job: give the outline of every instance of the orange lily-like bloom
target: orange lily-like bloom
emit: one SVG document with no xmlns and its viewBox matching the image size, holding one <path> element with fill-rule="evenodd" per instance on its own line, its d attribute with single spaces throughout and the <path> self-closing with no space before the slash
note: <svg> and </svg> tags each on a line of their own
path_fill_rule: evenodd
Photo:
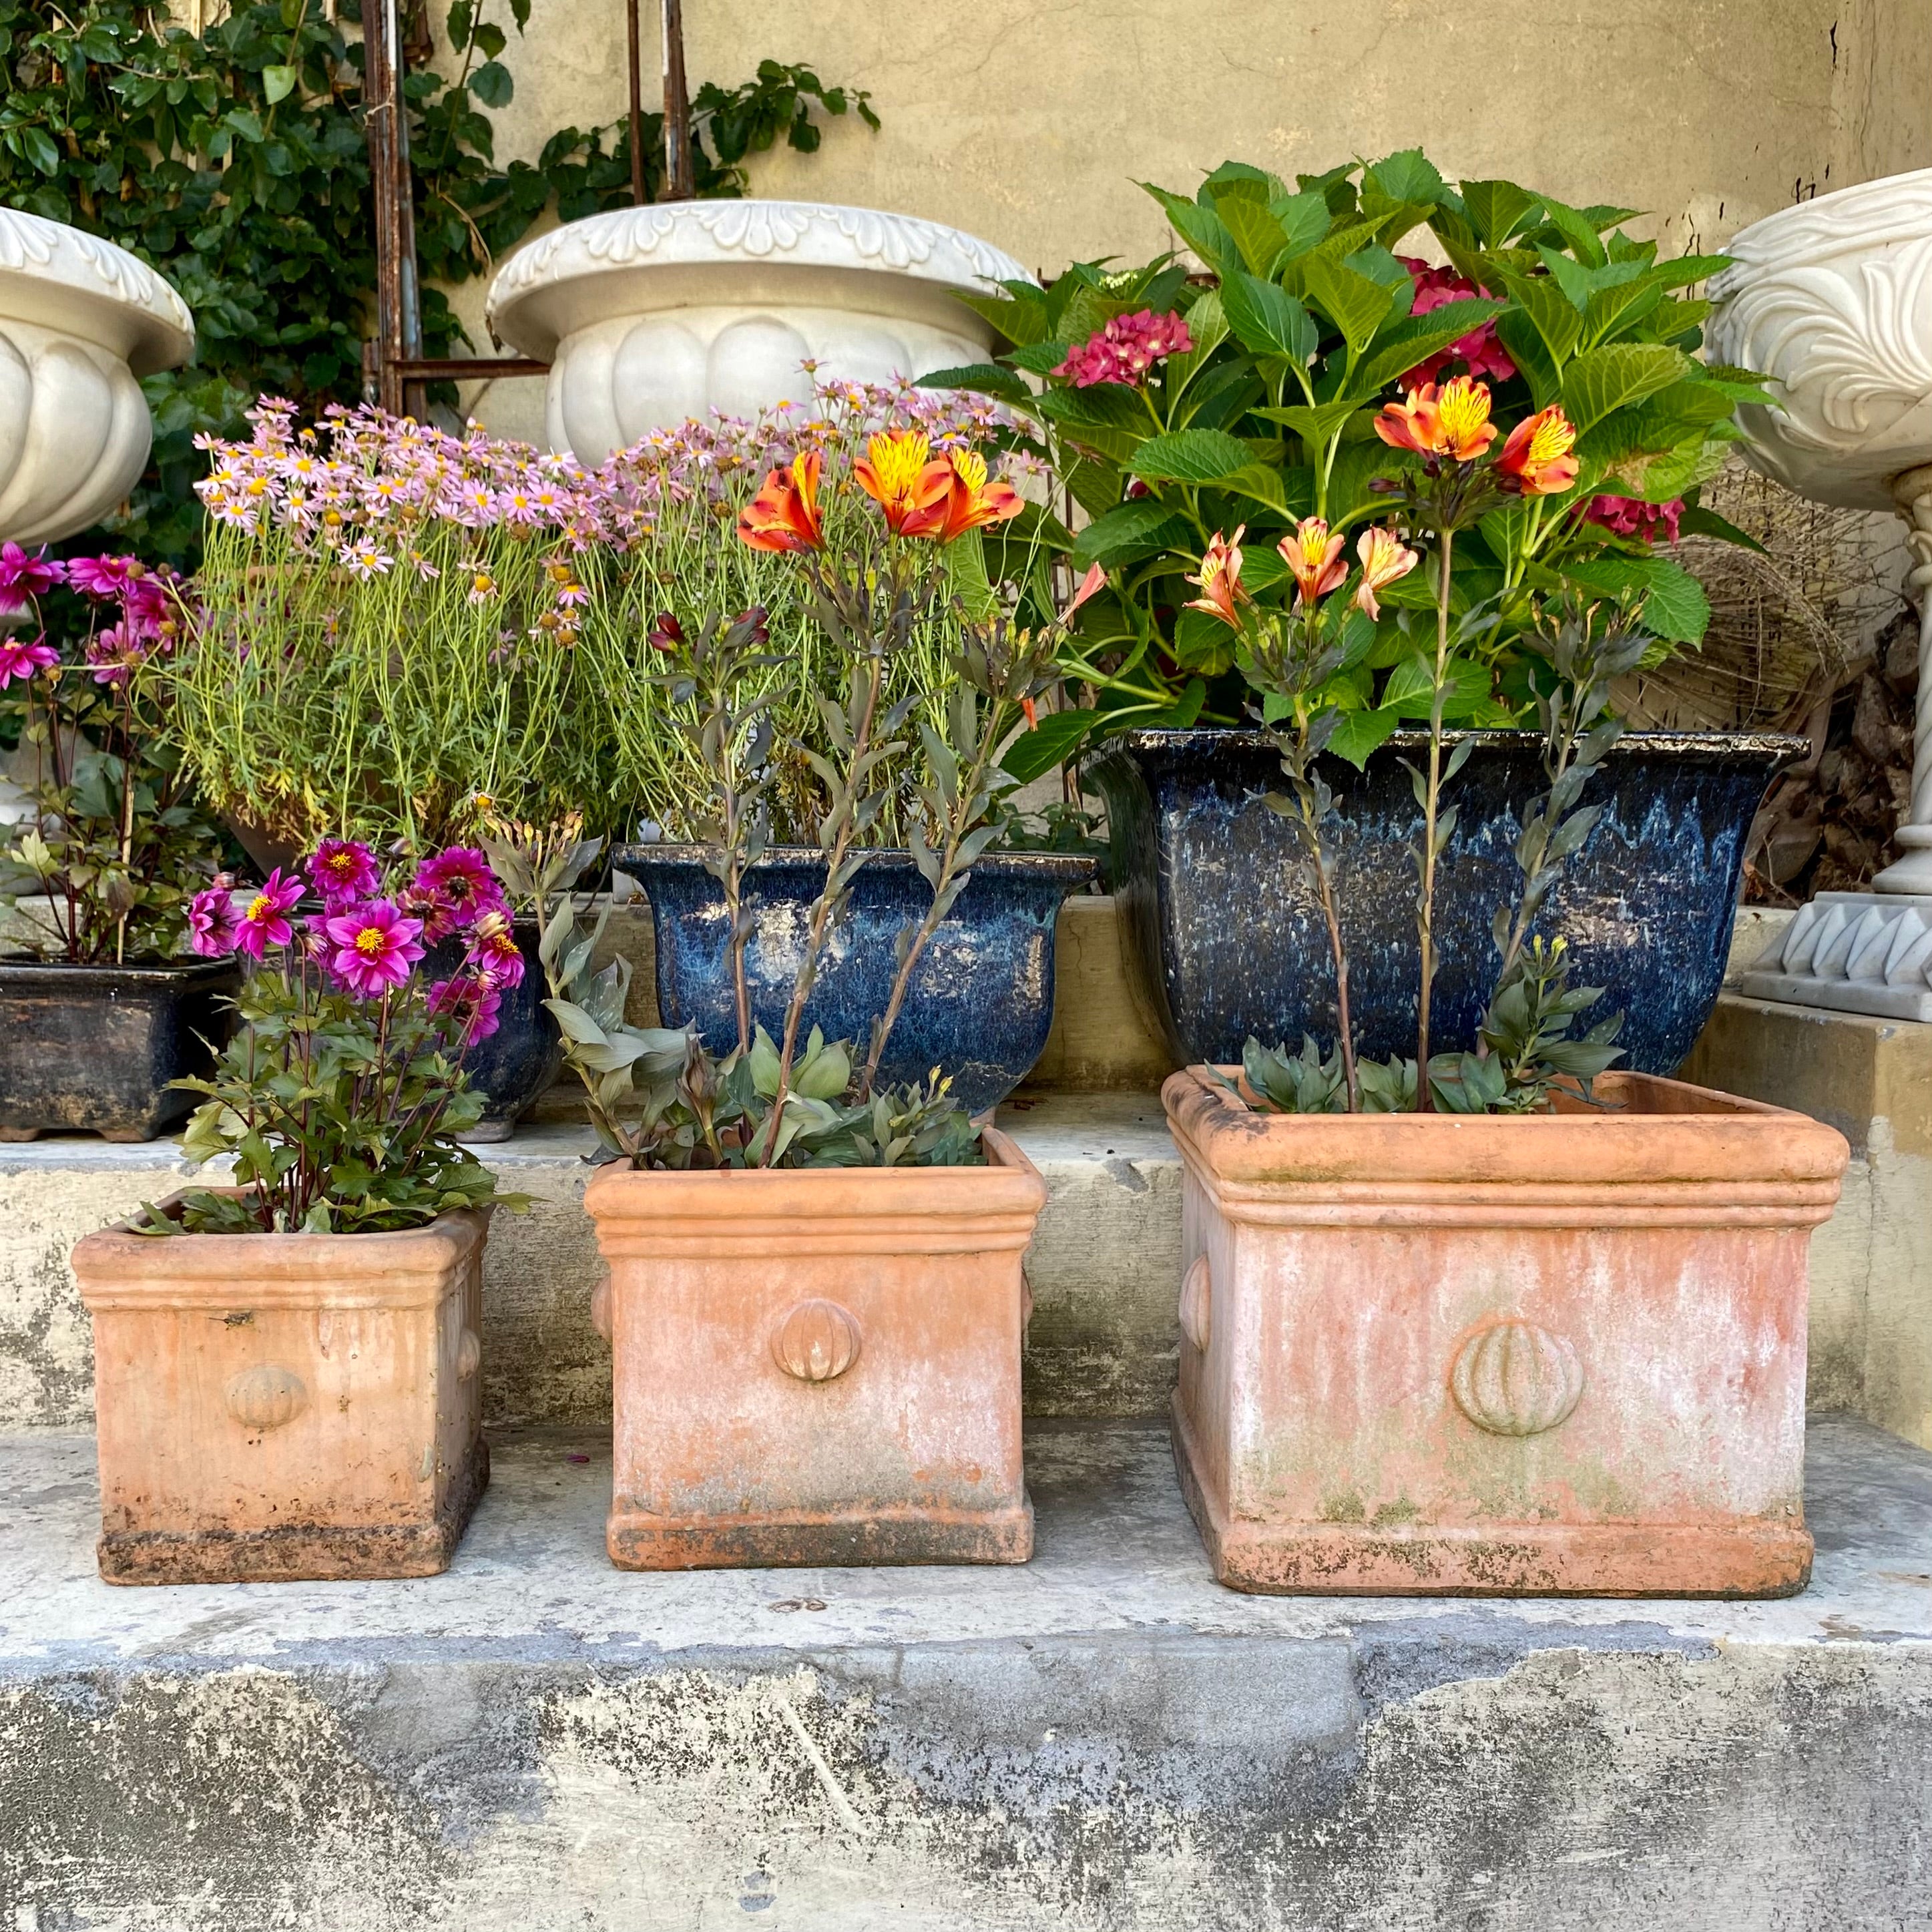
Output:
<svg viewBox="0 0 1932 1932">
<path fill-rule="evenodd" d="M 1419 562 L 1418 553 L 1404 545 L 1394 532 L 1378 526 L 1364 530 L 1357 547 L 1364 573 L 1353 602 L 1372 621 L 1379 618 L 1380 608 L 1376 593 L 1378 590 L 1410 573 Z"/>
<path fill-rule="evenodd" d="M 938 534 L 945 520 L 945 508 L 956 472 L 950 461 L 932 458 L 929 438 L 921 431 L 904 430 L 875 434 L 868 440 L 867 456 L 854 463 L 853 476 L 861 488 L 879 504 L 889 531 L 896 536 L 928 536 Z"/>
<path fill-rule="evenodd" d="M 1490 419 L 1491 397 L 1488 386 L 1466 376 L 1456 377 L 1440 387 L 1428 382 L 1408 392 L 1406 401 L 1385 404 L 1374 423 L 1378 434 L 1386 443 L 1435 459 L 1447 458 L 1462 464 L 1473 461 L 1485 452 L 1498 432 Z"/>
<path fill-rule="evenodd" d="M 1520 423 L 1511 431 L 1495 465 L 1497 473 L 1523 496 L 1550 495 L 1568 489 L 1575 481 L 1580 466 L 1571 452 L 1578 434 L 1561 408 L 1552 404 Z"/>
<path fill-rule="evenodd" d="M 1024 506 L 1022 498 L 1010 486 L 1001 482 L 989 481 L 987 464 L 976 452 L 962 449 L 952 453 L 946 494 L 933 510 L 910 519 L 904 535 L 926 535 L 925 529 L 912 527 L 928 518 L 937 520 L 933 533 L 941 544 L 951 542 L 971 530 L 1018 515 Z"/>
<path fill-rule="evenodd" d="M 1310 606 L 1336 588 L 1347 575 L 1347 566 L 1342 558 L 1346 538 L 1339 533 L 1331 534 L 1327 521 L 1319 517 L 1301 520 L 1293 534 L 1280 540 L 1276 548 L 1298 583 L 1300 602 Z"/>
<path fill-rule="evenodd" d="M 1201 588 L 1203 596 L 1185 606 L 1215 616 L 1237 631 L 1242 627 L 1238 605 L 1252 601 L 1241 581 L 1242 553 L 1240 546 L 1246 527 L 1238 526 L 1232 539 L 1226 539 L 1218 530 L 1202 558 L 1199 574 L 1186 579 Z"/>
<path fill-rule="evenodd" d="M 800 454 L 790 465 L 770 472 L 756 496 L 742 512 L 737 527 L 739 537 L 754 549 L 776 553 L 811 553 L 823 548 L 823 534 L 817 499 L 823 457 L 814 451 Z"/>
</svg>

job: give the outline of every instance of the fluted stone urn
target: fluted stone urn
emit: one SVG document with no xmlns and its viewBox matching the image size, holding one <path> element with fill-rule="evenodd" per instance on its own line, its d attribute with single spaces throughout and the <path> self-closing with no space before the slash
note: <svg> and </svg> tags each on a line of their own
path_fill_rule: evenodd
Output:
<svg viewBox="0 0 1932 1932">
<path fill-rule="evenodd" d="M 995 338 L 992 329 L 959 298 L 1012 279 L 1032 280 L 1019 262 L 975 237 L 923 218 L 803 201 L 754 200 L 684 202 L 617 210 L 565 225 L 526 245 L 499 271 L 488 298 L 488 323 L 498 339 L 551 365 L 545 404 L 548 442 L 593 464 L 656 429 L 716 412 L 744 416 L 808 395 L 808 359 L 827 378 L 881 383 L 985 359 Z"/>
<path fill-rule="evenodd" d="M 1747 454 L 1756 467 L 1798 493 L 1832 505 L 1895 511 L 1908 521 L 1912 565 L 1905 587 L 1922 615 L 1910 806 L 1895 836 L 1905 855 L 1874 879 L 1874 892 L 1819 895 L 1742 982 L 1745 993 L 1899 1018 L 1932 1020 L 1932 169 L 1870 182 L 1786 208 L 1744 230 L 1728 247 L 1732 262 L 1711 284 L 1716 308 L 1707 333 L 1711 358 L 1766 373 L 1784 406 L 1740 411 Z"/>
<path fill-rule="evenodd" d="M 0 538 L 28 545 L 46 542 L 88 527 L 126 496 L 146 465 L 151 442 L 152 418 L 137 378 L 184 363 L 194 349 L 194 326 L 188 308 L 168 283 L 130 254 L 104 239 L 21 210 L 0 208 Z"/>
</svg>

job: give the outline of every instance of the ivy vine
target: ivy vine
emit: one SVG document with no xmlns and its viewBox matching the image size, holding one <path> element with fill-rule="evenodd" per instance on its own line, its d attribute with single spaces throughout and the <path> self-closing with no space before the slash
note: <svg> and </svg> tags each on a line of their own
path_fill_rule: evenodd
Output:
<svg viewBox="0 0 1932 1932">
<path fill-rule="evenodd" d="M 359 0 L 267 0 L 238 7 L 197 35 L 142 0 L 0 0 L 0 200 L 104 236 L 147 261 L 173 282 L 196 316 L 198 346 L 193 364 L 146 380 L 156 431 L 149 472 L 106 530 L 116 544 L 188 568 L 199 547 L 197 435 L 242 433 L 242 412 L 260 392 L 285 394 L 308 410 L 362 395 L 364 340 L 373 332 L 374 230 L 362 110 Z M 501 56 L 529 19 L 530 0 L 506 0 L 509 28 L 490 14 L 490 0 L 455 0 L 444 21 L 449 76 L 419 64 L 406 72 L 425 351 L 446 356 L 466 339 L 441 290 L 490 272 L 553 203 L 565 220 L 628 202 L 632 188 L 628 123 L 558 130 L 536 163 L 497 164 L 490 112 L 508 104 L 514 82 Z M 820 144 L 815 112 L 878 122 L 864 91 L 826 86 L 808 68 L 766 60 L 735 88 L 706 82 L 693 94 L 697 189 L 707 197 L 742 194 L 745 158 L 778 140 L 808 153 Z M 644 121 L 646 189 L 655 197 L 663 181 L 662 119 Z M 421 56 L 427 29 L 418 16 L 410 30 Z"/>
</svg>

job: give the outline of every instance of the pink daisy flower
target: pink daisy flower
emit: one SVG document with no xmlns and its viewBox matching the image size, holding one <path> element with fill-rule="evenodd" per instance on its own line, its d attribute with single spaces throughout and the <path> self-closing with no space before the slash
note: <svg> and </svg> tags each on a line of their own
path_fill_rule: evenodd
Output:
<svg viewBox="0 0 1932 1932">
<path fill-rule="evenodd" d="M 331 971 L 359 999 L 376 998 L 406 983 L 416 963 L 423 957 L 422 922 L 407 916 L 391 902 L 379 900 L 325 921 L 325 931 L 333 951 L 328 963 Z"/>
<path fill-rule="evenodd" d="M 258 892 L 251 897 L 242 914 L 235 949 L 259 960 L 268 946 L 283 947 L 290 944 L 294 933 L 286 915 L 300 900 L 304 890 L 301 880 L 287 877 L 278 866 Z"/>
</svg>

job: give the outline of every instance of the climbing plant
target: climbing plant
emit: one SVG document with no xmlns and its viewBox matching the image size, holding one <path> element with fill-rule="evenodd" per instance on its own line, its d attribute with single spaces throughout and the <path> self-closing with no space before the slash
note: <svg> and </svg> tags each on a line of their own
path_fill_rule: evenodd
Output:
<svg viewBox="0 0 1932 1932">
<path fill-rule="evenodd" d="M 362 343 L 372 331 L 376 249 L 362 94 L 359 0 L 260 0 L 195 33 L 145 0 L 0 0 L 0 200 L 106 236 L 154 266 L 177 286 L 196 318 L 197 352 L 190 367 L 146 380 L 156 433 L 149 471 L 110 527 L 118 542 L 154 559 L 190 566 L 198 549 L 201 512 L 191 487 L 205 470 L 196 437 L 246 434 L 241 412 L 261 392 L 288 396 L 305 411 L 362 394 Z M 425 352 L 446 356 L 465 337 L 441 290 L 488 272 L 553 202 L 566 220 L 628 200 L 631 158 L 627 125 L 559 130 L 535 164 L 497 162 L 490 115 L 513 98 L 514 78 L 501 57 L 529 18 L 530 0 L 455 0 L 446 16 L 439 71 L 418 63 L 406 74 Z M 864 92 L 825 86 L 810 69 L 764 60 L 752 80 L 732 88 L 706 82 L 694 95 L 698 193 L 730 197 L 745 189 L 744 158 L 779 140 L 809 152 L 820 138 L 814 112 L 877 122 Z M 644 120 L 646 188 L 655 194 L 662 173 L 661 117 Z M 418 16 L 406 34 L 422 56 L 428 30 Z"/>
</svg>

